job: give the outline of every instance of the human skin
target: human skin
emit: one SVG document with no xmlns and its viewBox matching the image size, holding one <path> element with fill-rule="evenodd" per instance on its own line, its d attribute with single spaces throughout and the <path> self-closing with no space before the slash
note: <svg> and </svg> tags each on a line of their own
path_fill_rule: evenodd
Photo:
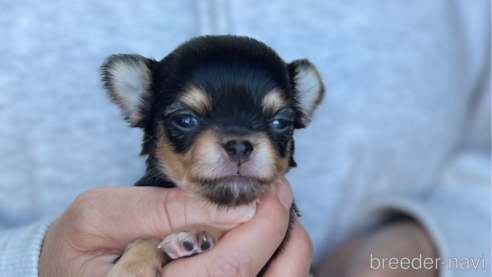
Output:
<svg viewBox="0 0 492 277">
<path fill-rule="evenodd" d="M 417 258 L 422 254 L 422 264 L 425 258 L 430 257 L 434 262 L 437 256 L 437 251 L 432 240 L 424 229 L 417 222 L 410 220 L 406 220 L 387 225 L 369 234 L 359 236 L 351 240 L 343 246 L 320 265 L 317 270 L 317 277 L 324 277 L 326 276 L 335 277 L 438 277 L 438 271 L 434 267 L 431 269 L 425 269 L 422 265 L 422 269 L 415 269 L 411 266 L 407 269 L 403 269 L 400 265 L 395 269 L 389 268 L 388 263 L 389 259 L 395 258 L 399 261 L 406 257 L 411 261 L 413 258 Z M 387 258 L 385 268 L 371 269 L 371 253 L 373 258 L 378 258 L 381 262 L 383 258 Z M 377 261 L 373 267 L 378 267 Z"/>
<path fill-rule="evenodd" d="M 228 231 L 224 236 L 211 250 L 196 256 L 171 262 L 162 269 L 161 276 L 255 276 L 261 269 L 281 243 L 288 227 L 289 212 L 293 197 L 291 187 L 286 181 L 277 185 L 256 204 L 228 210 L 218 210 L 201 202 L 177 188 L 166 189 L 151 187 L 109 187 L 94 189 L 80 195 L 50 227 L 44 240 L 39 263 L 39 277 L 76 276 L 105 276 L 113 265 L 113 260 L 118 257 L 129 243 L 138 237 L 148 237 L 163 238 L 187 226 L 201 224 L 215 227 Z M 284 251 L 270 266 L 265 276 L 308 276 L 312 253 L 311 241 L 304 228 L 297 222 L 291 234 L 291 238 Z"/>
</svg>

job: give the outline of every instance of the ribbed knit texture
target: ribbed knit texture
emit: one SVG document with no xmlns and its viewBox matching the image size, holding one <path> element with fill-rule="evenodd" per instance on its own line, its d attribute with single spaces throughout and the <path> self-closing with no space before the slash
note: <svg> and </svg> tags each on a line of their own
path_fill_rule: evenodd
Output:
<svg viewBox="0 0 492 277">
<path fill-rule="evenodd" d="M 9 230 L 5 230 L 0 233 L 0 277 L 38 277 L 38 266 L 40 253 L 42 245 L 47 229 L 52 221 L 50 220 L 43 220 L 34 224 L 20 228 Z"/>
</svg>

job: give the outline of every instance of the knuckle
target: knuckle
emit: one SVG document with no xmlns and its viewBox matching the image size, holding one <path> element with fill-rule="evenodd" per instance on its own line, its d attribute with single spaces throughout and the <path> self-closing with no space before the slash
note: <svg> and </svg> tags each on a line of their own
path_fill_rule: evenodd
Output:
<svg viewBox="0 0 492 277">
<path fill-rule="evenodd" d="M 263 221 L 264 229 L 268 230 L 269 236 L 270 239 L 274 239 L 275 241 L 283 239 L 285 236 L 289 227 L 289 215 L 282 206 L 282 210 L 278 209 L 277 211 L 272 211 L 271 215 L 276 214 L 275 220 L 265 220 Z"/>
<path fill-rule="evenodd" d="M 107 225 L 108 219 L 107 215 L 104 211 L 104 207 L 108 204 L 108 190 L 98 188 L 81 193 L 72 203 L 62 215 L 60 218 L 68 228 L 65 230 L 69 245 L 73 248 L 80 251 L 84 251 L 87 249 L 92 249 L 97 246 L 101 239 L 105 239 L 101 235 L 101 228 Z"/>
<path fill-rule="evenodd" d="M 163 225 L 171 230 L 176 231 L 175 226 L 180 225 L 179 222 L 176 222 L 177 219 L 184 219 L 187 217 L 183 212 L 185 204 L 181 201 L 180 197 L 175 190 L 170 189 L 166 189 L 166 193 L 159 194 L 159 198 L 155 202 L 158 206 L 156 210 L 159 224 Z"/>
<path fill-rule="evenodd" d="M 299 240 L 298 244 L 300 248 L 304 250 L 305 252 L 311 256 L 313 255 L 313 246 L 312 241 L 309 235 L 305 229 L 303 228 L 299 228 L 301 229 L 299 232 Z"/>
<path fill-rule="evenodd" d="M 270 234 L 271 238 L 279 239 L 283 239 L 285 236 L 287 232 L 288 227 L 288 223 L 284 223 L 280 221 L 278 222 L 272 221 L 268 224 L 272 226 L 267 227 L 265 227 L 272 231 L 271 232 Z"/>
<path fill-rule="evenodd" d="M 174 231 L 178 231 L 181 228 L 189 225 L 189 218 L 194 214 L 199 212 L 189 200 L 187 194 L 180 189 L 170 188 L 165 188 L 163 192 L 156 195 L 156 201 L 151 201 L 158 206 L 152 208 L 158 213 L 156 215 L 158 219 L 160 226 L 164 226 Z"/>
<path fill-rule="evenodd" d="M 95 221 L 99 220 L 98 212 L 100 209 L 100 204 L 105 202 L 101 202 L 105 197 L 105 193 L 100 189 L 94 189 L 82 193 L 75 199 L 66 211 L 66 216 L 72 221 L 73 225 L 73 230 L 76 231 L 86 230 L 89 226 L 97 225 Z"/>
<path fill-rule="evenodd" d="M 68 211 L 73 214 L 71 215 L 75 218 L 77 218 L 83 215 L 85 215 L 86 211 L 93 206 L 94 202 L 94 193 L 91 191 L 86 191 L 77 196 L 70 206 L 69 205 Z"/>
<path fill-rule="evenodd" d="M 107 188 L 96 188 L 83 192 L 76 197 L 71 206 L 75 206 L 77 208 L 85 208 L 93 206 L 94 204 L 98 204 L 101 200 L 101 199 L 105 199 L 107 196 Z"/>
</svg>

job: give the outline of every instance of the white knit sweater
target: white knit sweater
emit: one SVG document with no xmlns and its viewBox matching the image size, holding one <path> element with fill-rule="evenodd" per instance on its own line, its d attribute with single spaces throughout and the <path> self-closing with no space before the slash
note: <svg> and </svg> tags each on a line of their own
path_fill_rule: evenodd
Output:
<svg viewBox="0 0 492 277">
<path fill-rule="evenodd" d="M 304 224 L 313 239 L 315 264 L 362 228 L 379 223 L 391 213 L 403 213 L 412 216 L 428 230 L 437 247 L 441 258 L 458 257 L 478 258 L 485 254 L 486 270 L 440 270 L 441 276 L 490 276 L 491 197 L 490 192 L 490 0 L 340 1 L 272 1 L 250 0 L 219 1 L 197 0 L 169 1 L 69 1 L 6 1 L 0 9 L 0 175 L 0 276 L 37 276 L 37 265 L 43 238 L 50 220 L 60 214 L 80 192 L 99 186 L 131 185 L 143 174 L 144 164 L 139 152 L 141 132 L 127 127 L 100 87 L 98 67 L 107 55 L 115 53 L 137 53 L 159 59 L 190 37 L 205 34 L 231 33 L 252 36 L 270 45 L 287 61 L 306 57 L 318 66 L 327 88 L 327 96 L 308 128 L 296 133 L 296 159 L 299 165 L 289 175 Z"/>
</svg>

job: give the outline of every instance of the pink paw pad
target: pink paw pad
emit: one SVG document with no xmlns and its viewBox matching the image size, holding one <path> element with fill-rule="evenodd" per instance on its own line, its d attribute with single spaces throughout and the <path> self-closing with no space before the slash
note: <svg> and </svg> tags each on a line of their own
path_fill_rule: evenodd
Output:
<svg viewBox="0 0 492 277">
<path fill-rule="evenodd" d="M 178 259 L 178 258 L 190 256 L 201 253 L 211 248 L 215 243 L 214 237 L 205 231 L 190 230 L 188 231 L 183 231 L 177 234 L 173 234 L 165 238 L 157 247 L 161 249 L 172 259 Z"/>
</svg>

